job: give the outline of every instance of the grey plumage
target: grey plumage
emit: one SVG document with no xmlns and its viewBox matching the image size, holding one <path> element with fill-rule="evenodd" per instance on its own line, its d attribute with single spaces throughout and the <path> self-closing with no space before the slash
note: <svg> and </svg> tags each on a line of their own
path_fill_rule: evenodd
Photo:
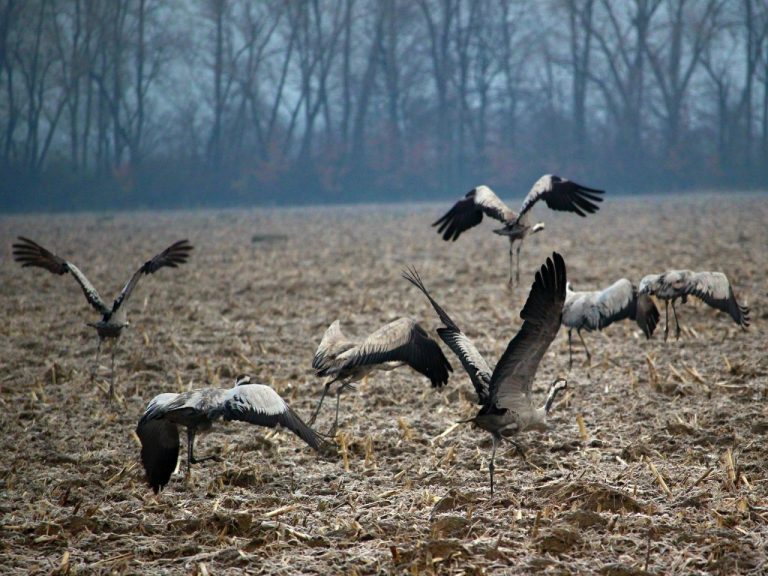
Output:
<svg viewBox="0 0 768 576">
<path fill-rule="evenodd" d="M 79 268 L 72 263 L 56 255 L 30 239 L 19 236 L 19 242 L 13 244 L 13 258 L 24 267 L 39 267 L 58 275 L 71 274 L 79 284 L 88 302 L 103 317 L 97 322 L 89 322 L 88 325 L 96 329 L 99 339 L 99 345 L 97 353 L 97 364 L 102 342 L 106 339 L 119 340 L 124 328 L 129 325 L 125 304 L 139 281 L 145 275 L 151 274 L 164 267 L 175 268 L 186 262 L 193 247 L 187 240 L 179 240 L 144 263 L 130 278 L 110 306 L 105 303 L 96 289 Z M 112 376 L 110 381 L 109 396 L 111 400 L 114 390 L 114 357 L 116 345 L 112 349 Z"/>
<path fill-rule="evenodd" d="M 467 337 L 445 311 L 432 297 L 424 285 L 417 271 L 413 268 L 403 273 L 403 277 L 418 288 L 428 299 L 445 326 L 437 330 L 438 335 L 457 357 L 472 381 L 480 404 L 487 402 L 490 397 L 490 383 L 493 372 L 485 359 L 477 349 L 471 339 Z"/>
<path fill-rule="evenodd" d="M 526 196 L 518 213 L 507 206 L 489 187 L 482 185 L 471 190 L 445 214 L 433 224 L 446 241 L 454 241 L 465 231 L 481 223 L 484 214 L 499 221 L 505 226 L 493 232 L 509 237 L 510 246 L 510 272 L 509 281 L 511 285 L 514 254 L 517 254 L 516 278 L 519 283 L 519 255 L 524 238 L 545 228 L 544 223 L 530 224 L 530 211 L 539 200 L 543 200 L 551 210 L 573 212 L 583 217 L 598 210 L 604 191 L 584 186 L 555 175 L 544 175 L 536 181 Z M 513 250 L 516 240 L 518 242 L 517 251 Z"/>
<path fill-rule="evenodd" d="M 422 291 L 430 301 L 445 325 L 438 333 L 461 360 L 475 386 L 481 408 L 472 421 L 479 427 L 489 432 L 493 439 L 493 449 L 489 466 L 491 490 L 493 495 L 494 462 L 497 445 L 503 439 L 511 441 L 505 435 L 533 429 L 545 429 L 547 416 L 558 392 L 566 388 L 565 380 L 559 379 L 552 383 L 544 406 L 534 407 L 531 388 L 539 363 L 559 330 L 563 306 L 565 300 L 566 268 L 561 254 L 554 253 L 537 273 L 526 302 L 520 314 L 524 321 L 522 327 L 508 345 L 492 373 L 488 378 L 489 366 L 470 341 L 431 296 L 415 271 L 405 272 L 404 277 Z"/>
<path fill-rule="evenodd" d="M 566 288 L 566 299 L 563 310 L 562 323 L 568 330 L 569 354 L 569 370 L 572 364 L 572 332 L 575 328 L 584 348 L 589 362 L 591 355 L 581 334 L 581 330 L 593 331 L 601 330 L 614 322 L 626 319 L 634 319 L 647 338 L 651 337 L 657 325 L 660 315 L 652 299 L 647 295 L 638 294 L 638 290 L 628 279 L 622 278 L 603 290 L 591 291 L 573 291 L 569 282 Z"/>
<path fill-rule="evenodd" d="M 429 378 L 433 387 L 440 388 L 446 384 L 452 367 L 438 345 L 417 322 L 409 318 L 400 318 L 378 329 L 358 344 L 342 334 L 339 321 L 334 321 L 326 331 L 313 359 L 312 366 L 318 376 L 327 378 L 321 398 L 309 423 L 314 422 L 331 385 L 338 382 L 336 416 L 333 429 L 337 427 L 340 397 L 341 391 L 351 388 L 353 383 L 359 381 L 375 370 L 392 370 L 403 365 L 407 365 Z"/>
<path fill-rule="evenodd" d="M 655 296 L 665 302 L 665 342 L 668 336 L 668 307 L 671 302 L 676 324 L 676 335 L 678 339 L 681 332 L 675 306 L 677 300 L 686 303 L 689 296 L 695 296 L 710 306 L 721 311 L 728 313 L 731 317 L 742 329 L 746 329 L 750 324 L 749 307 L 739 304 L 731 284 L 726 275 L 720 272 L 694 272 L 690 270 L 672 270 L 659 274 L 646 275 L 641 281 L 639 288 L 639 294 Z"/>
<path fill-rule="evenodd" d="M 194 459 L 194 438 L 197 433 L 210 430 L 216 420 L 239 421 L 272 428 L 277 426 L 286 427 L 317 451 L 320 447 L 321 441 L 318 435 L 308 426 L 301 419 L 271 387 L 259 384 L 251 384 L 249 375 L 238 376 L 234 387 L 229 389 L 201 389 L 179 394 L 169 393 L 160 394 L 151 400 L 138 423 L 136 431 L 142 444 L 141 457 L 150 485 L 156 493 L 168 483 L 178 460 L 180 442 L 178 426 L 187 427 L 188 443 L 187 471 L 191 471 L 191 465 L 217 457 Z"/>
</svg>

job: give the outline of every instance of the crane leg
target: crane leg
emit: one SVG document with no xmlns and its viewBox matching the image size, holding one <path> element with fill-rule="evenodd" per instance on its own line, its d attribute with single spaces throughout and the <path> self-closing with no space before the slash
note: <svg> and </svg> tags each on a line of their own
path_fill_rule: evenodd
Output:
<svg viewBox="0 0 768 576">
<path fill-rule="evenodd" d="M 513 278 L 514 256 L 514 241 L 510 239 L 509 256 L 509 269 L 508 282 L 508 286 L 513 286 Z"/>
<path fill-rule="evenodd" d="M 93 382 L 95 378 L 98 373 L 99 363 L 101 353 L 102 341 L 103 339 L 99 338 L 95 363 L 92 367 L 90 373 L 90 382 Z"/>
<path fill-rule="evenodd" d="M 327 434 L 329 436 L 333 436 L 338 428 L 339 411 L 340 405 L 340 400 L 341 394 L 343 387 L 339 387 L 336 394 L 336 407 L 334 424 Z"/>
<path fill-rule="evenodd" d="M 673 298 L 672 303 L 672 308 L 674 317 L 676 324 L 676 340 L 679 340 L 681 330 L 676 312 L 675 304 L 675 300 Z"/>
<path fill-rule="evenodd" d="M 585 341 L 582 336 L 581 332 L 578 328 L 577 333 L 586 352 L 587 360 L 588 365 L 591 365 L 591 354 L 587 346 Z"/>
<path fill-rule="evenodd" d="M 188 452 L 187 473 L 190 474 L 191 472 L 191 465 L 201 463 L 206 461 L 213 460 L 219 462 L 222 460 L 218 455 L 214 455 L 202 458 L 196 459 L 193 454 L 194 445 L 195 431 L 191 430 L 188 427 L 187 431 L 188 439 Z"/>
<path fill-rule="evenodd" d="M 571 370 L 572 366 L 572 329 L 569 329 L 568 332 L 569 357 L 569 371 Z"/>
<path fill-rule="evenodd" d="M 492 452 L 491 459 L 489 465 L 490 484 L 491 498 L 493 498 L 494 492 L 494 483 L 495 457 L 496 451 L 500 436 L 496 432 L 492 436 Z"/>
<path fill-rule="evenodd" d="M 665 325 L 664 336 L 664 340 L 666 343 L 668 339 L 669 323 L 668 311 L 669 301 L 665 300 Z"/>
<path fill-rule="evenodd" d="M 332 382 L 328 381 L 324 386 L 324 389 L 320 400 L 312 416 L 308 421 L 308 425 L 313 425 L 318 415 L 324 399 L 328 392 Z"/>
<path fill-rule="evenodd" d="M 111 405 L 114 398 L 115 369 L 115 358 L 117 350 L 119 340 L 116 340 L 112 346 L 111 355 L 111 363 L 110 380 L 110 384 L 108 394 L 108 400 Z"/>
<path fill-rule="evenodd" d="M 529 464 L 526 453 L 520 445 L 516 442 L 510 438 L 504 436 L 500 436 L 501 439 L 510 443 L 515 447 L 517 453 L 523 460 L 527 464 Z"/>
<path fill-rule="evenodd" d="M 522 246 L 522 240 L 519 241 L 516 251 L 516 285 L 520 286 L 519 285 L 520 281 L 520 273 L 519 275 L 520 267 L 520 253 Z"/>
</svg>

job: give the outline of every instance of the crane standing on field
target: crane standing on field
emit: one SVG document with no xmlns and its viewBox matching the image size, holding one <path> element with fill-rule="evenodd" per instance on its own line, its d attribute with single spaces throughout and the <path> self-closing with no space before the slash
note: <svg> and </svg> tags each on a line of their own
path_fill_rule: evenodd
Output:
<svg viewBox="0 0 768 576">
<path fill-rule="evenodd" d="M 322 440 L 285 402 L 270 386 L 251 383 L 249 375 L 239 375 L 232 389 L 201 389 L 180 394 L 172 393 L 161 393 L 150 401 L 137 426 L 136 432 L 142 444 L 141 459 L 150 485 L 156 494 L 168 483 L 178 461 L 180 444 L 178 426 L 185 426 L 187 430 L 187 473 L 191 473 L 191 465 L 210 460 L 221 461 L 217 455 L 200 458 L 194 458 L 194 442 L 196 434 L 210 430 L 215 420 L 240 421 L 272 428 L 279 425 L 290 430 L 315 450 L 319 450 Z"/>
<path fill-rule="evenodd" d="M 650 339 L 659 321 L 659 311 L 651 298 L 647 295 L 639 295 L 637 289 L 627 278 L 623 278 L 601 291 L 573 291 L 569 282 L 566 286 L 566 299 L 563 310 L 562 323 L 568 330 L 569 358 L 569 371 L 572 366 L 572 332 L 575 328 L 587 355 L 587 361 L 591 362 L 591 354 L 581 334 L 582 328 L 588 331 L 601 330 L 614 322 L 629 318 L 636 321 L 646 337 Z"/>
<path fill-rule="evenodd" d="M 681 331 L 676 312 L 675 303 L 678 298 L 683 303 L 687 302 L 688 296 L 695 296 L 710 306 L 724 312 L 728 313 L 731 317 L 742 329 L 746 329 L 750 324 L 749 315 L 749 308 L 738 303 L 730 282 L 726 275 L 720 272 L 695 272 L 688 270 L 673 270 L 658 274 L 647 275 L 640 281 L 639 294 L 655 296 L 665 301 L 665 341 L 667 341 L 669 327 L 668 308 L 671 301 L 676 327 L 676 338 L 679 339 Z"/>
<path fill-rule="evenodd" d="M 484 214 L 503 223 L 503 227 L 493 232 L 509 237 L 509 284 L 512 285 L 512 271 L 515 254 L 517 257 L 515 279 L 519 284 L 519 257 L 523 241 L 528 235 L 537 233 L 545 228 L 544 223 L 530 224 L 530 211 L 539 200 L 544 200 L 548 207 L 554 210 L 573 212 L 583 217 L 598 210 L 597 202 L 601 202 L 604 191 L 587 187 L 554 175 L 544 175 L 536 181 L 526 196 L 518 213 L 507 206 L 489 187 L 482 185 L 471 190 L 444 215 L 433 224 L 446 241 L 455 241 L 464 232 L 481 223 Z M 514 249 L 515 241 L 518 242 L 516 253 Z"/>
<path fill-rule="evenodd" d="M 316 352 L 312 364 L 318 376 L 327 377 L 322 396 L 314 413 L 309 422 L 313 425 L 331 385 L 335 383 L 339 384 L 336 394 L 336 414 L 334 424 L 329 433 L 335 431 L 338 425 L 340 395 L 344 390 L 354 389 L 354 383 L 359 381 L 375 370 L 389 371 L 406 364 L 418 372 L 428 377 L 433 387 L 440 388 L 446 384 L 452 368 L 439 346 L 418 323 L 411 319 L 403 317 L 390 323 L 375 331 L 360 343 L 350 340 L 342 333 L 339 321 L 334 321 L 326 331 Z"/>
<path fill-rule="evenodd" d="M 497 446 L 503 439 L 512 443 L 522 452 L 517 444 L 505 435 L 531 430 L 546 430 L 548 413 L 558 393 L 567 387 L 567 382 L 559 377 L 551 384 L 544 404 L 539 407 L 534 406 L 531 391 L 533 380 L 543 356 L 559 330 L 565 297 L 566 267 L 561 255 L 554 252 L 537 273 L 526 302 L 520 314 L 524 321 L 522 327 L 510 342 L 495 368 L 491 368 L 472 342 L 431 296 L 415 270 L 404 273 L 404 277 L 418 288 L 427 297 L 445 326 L 438 329 L 438 335 L 460 360 L 474 386 L 481 409 L 470 421 L 491 434 L 493 445 L 489 468 L 491 497 L 494 491 L 494 463 Z"/>
<path fill-rule="evenodd" d="M 39 267 L 59 275 L 70 273 L 79 284 L 89 304 L 103 316 L 100 321 L 86 323 L 96 330 L 99 338 L 96 360 L 97 368 L 102 344 L 106 340 L 112 340 L 110 384 L 108 394 L 110 402 L 114 395 L 115 356 L 118 343 L 123 331 L 128 325 L 126 303 L 140 279 L 145 275 L 151 274 L 164 267 L 175 268 L 186 262 L 193 247 L 187 240 L 179 240 L 146 262 L 132 275 L 110 307 L 103 300 L 96 289 L 79 269 L 72 263 L 54 254 L 28 238 L 19 236 L 19 242 L 13 244 L 13 258 L 24 267 Z"/>
</svg>

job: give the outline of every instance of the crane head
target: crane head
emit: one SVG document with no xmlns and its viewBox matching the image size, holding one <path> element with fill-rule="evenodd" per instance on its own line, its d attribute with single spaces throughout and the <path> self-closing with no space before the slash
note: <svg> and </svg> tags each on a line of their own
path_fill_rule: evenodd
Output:
<svg viewBox="0 0 768 576">
<path fill-rule="evenodd" d="M 653 295 L 658 288 L 659 281 L 662 275 L 656 274 L 651 274 L 643 277 L 639 285 L 638 292 L 639 295 Z"/>
<path fill-rule="evenodd" d="M 235 387 L 243 385 L 251 384 L 251 380 L 250 375 L 246 374 L 241 374 L 236 377 L 235 382 Z"/>
<path fill-rule="evenodd" d="M 549 391 L 544 407 L 545 413 L 548 415 L 551 409 L 551 407 L 558 393 L 562 390 L 567 389 L 567 380 L 563 378 L 557 378 L 552 384 Z"/>
</svg>

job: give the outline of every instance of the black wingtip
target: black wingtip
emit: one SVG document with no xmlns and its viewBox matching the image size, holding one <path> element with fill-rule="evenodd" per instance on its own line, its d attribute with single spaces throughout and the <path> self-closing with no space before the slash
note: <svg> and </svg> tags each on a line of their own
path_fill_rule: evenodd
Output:
<svg viewBox="0 0 768 576">
<path fill-rule="evenodd" d="M 137 427 L 136 432 L 142 444 L 140 456 L 146 475 L 147 482 L 156 495 L 169 483 L 178 462 L 179 448 L 179 437 L 176 425 L 164 420 L 146 420 L 142 419 Z"/>
<path fill-rule="evenodd" d="M 565 261 L 559 253 L 553 252 L 552 256 L 548 257 L 546 261 L 537 272 L 526 302 L 520 314 L 523 320 L 535 321 L 538 317 L 543 315 L 543 309 L 554 304 L 562 307 L 565 297 L 567 278 Z"/>
</svg>

